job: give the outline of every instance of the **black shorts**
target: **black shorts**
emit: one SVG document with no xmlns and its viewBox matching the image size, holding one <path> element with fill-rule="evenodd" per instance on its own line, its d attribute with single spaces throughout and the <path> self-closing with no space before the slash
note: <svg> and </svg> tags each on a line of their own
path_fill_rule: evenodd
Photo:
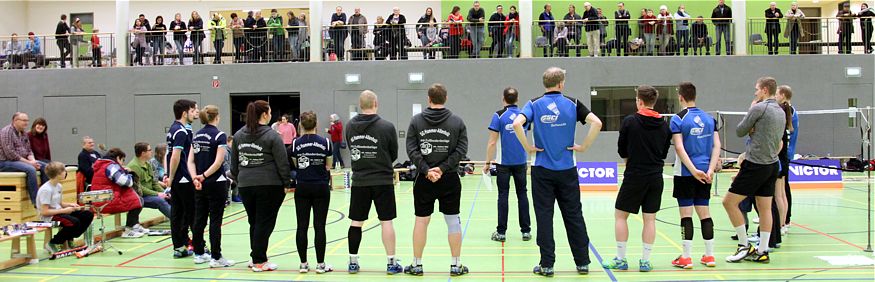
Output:
<svg viewBox="0 0 875 282">
<path fill-rule="evenodd" d="M 775 190 L 775 183 L 778 177 L 778 162 L 765 165 L 756 164 L 749 161 L 744 161 L 735 179 L 731 185 L 729 192 L 740 195 L 747 196 L 770 197 L 774 196 Z"/>
<path fill-rule="evenodd" d="M 790 161 L 788 157 L 779 157 L 779 161 L 781 170 L 778 176 L 779 178 L 784 177 L 788 177 L 789 173 Z M 786 155 L 787 154 L 783 155 L 786 156 Z"/>
<path fill-rule="evenodd" d="M 638 215 L 639 209 L 644 213 L 656 213 L 660 208 L 664 182 L 661 174 L 645 177 L 625 177 L 618 193 L 615 205 L 616 209 Z"/>
<path fill-rule="evenodd" d="M 460 208 L 461 186 L 459 175 L 454 172 L 445 173 L 437 182 L 432 182 L 426 178 L 424 174 L 419 174 L 414 183 L 413 191 L 415 215 L 418 217 L 426 217 L 431 215 L 434 211 L 434 202 L 439 201 L 439 211 L 446 215 L 456 215 L 460 213 Z"/>
<path fill-rule="evenodd" d="M 349 213 L 349 219 L 356 221 L 364 221 L 368 219 L 372 201 L 375 206 L 379 221 L 387 221 L 395 219 L 397 217 L 395 196 L 394 191 L 394 185 L 380 185 L 378 186 L 352 186 L 351 191 Z"/>
<path fill-rule="evenodd" d="M 711 184 L 703 183 L 692 176 L 675 176 L 673 180 L 673 197 L 677 199 L 710 199 L 711 193 L 710 194 Z"/>
</svg>

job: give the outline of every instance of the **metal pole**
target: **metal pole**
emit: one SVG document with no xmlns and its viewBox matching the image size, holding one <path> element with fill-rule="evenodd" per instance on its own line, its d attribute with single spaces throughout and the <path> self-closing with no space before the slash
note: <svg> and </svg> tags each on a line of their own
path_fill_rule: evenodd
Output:
<svg viewBox="0 0 875 282">
<path fill-rule="evenodd" d="M 867 247 L 863 252 L 873 252 L 872 245 L 872 181 L 871 168 L 866 168 L 867 180 Z M 867 148 L 867 157 L 866 162 L 869 162 L 872 158 L 872 147 L 871 143 L 872 133 L 871 129 L 872 121 L 872 114 L 871 116 L 872 108 L 867 106 L 867 113 L 866 111 L 867 121 L 866 136 L 865 144 Z"/>
</svg>

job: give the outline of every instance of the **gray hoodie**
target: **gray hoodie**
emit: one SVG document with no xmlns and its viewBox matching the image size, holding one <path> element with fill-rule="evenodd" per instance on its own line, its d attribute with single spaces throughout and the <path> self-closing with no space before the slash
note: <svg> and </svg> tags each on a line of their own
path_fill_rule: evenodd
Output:
<svg viewBox="0 0 875 282">
<path fill-rule="evenodd" d="M 785 130 L 786 122 L 786 115 L 773 97 L 753 105 L 737 127 L 736 131 L 737 137 L 751 136 L 747 147 L 746 156 L 746 160 L 756 164 L 765 165 L 772 164 L 777 162 L 783 135 Z"/>
<path fill-rule="evenodd" d="M 291 187 L 291 168 L 288 161 L 287 151 L 279 134 L 266 125 L 260 125 L 254 133 L 245 127 L 237 131 L 234 135 L 234 145 L 231 149 L 231 175 L 241 188 L 257 186 L 274 186 Z"/>
<path fill-rule="evenodd" d="M 416 167 L 419 173 L 426 173 L 431 168 L 439 166 L 443 174 L 458 172 L 459 162 L 467 155 L 468 144 L 466 127 L 462 119 L 447 109 L 437 109 L 427 108 L 422 113 L 418 114 L 411 119 L 406 140 L 406 147 L 410 160 Z"/>
</svg>

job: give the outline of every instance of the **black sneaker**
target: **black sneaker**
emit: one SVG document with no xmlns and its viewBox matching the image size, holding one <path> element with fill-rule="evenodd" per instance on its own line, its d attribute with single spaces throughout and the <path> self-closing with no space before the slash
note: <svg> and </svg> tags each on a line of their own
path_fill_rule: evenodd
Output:
<svg viewBox="0 0 875 282">
<path fill-rule="evenodd" d="M 747 256 L 746 260 L 748 261 L 762 263 L 767 264 L 770 262 L 769 253 L 768 251 L 764 252 L 761 254 L 758 252 L 754 251 L 751 255 Z"/>
<path fill-rule="evenodd" d="M 522 240 L 525 241 L 530 241 L 532 238 L 532 234 L 529 232 L 523 232 L 522 235 Z"/>
<path fill-rule="evenodd" d="M 576 267 L 578 274 L 583 275 L 588 275 L 589 271 L 589 269 L 588 265 L 582 265 Z"/>
<path fill-rule="evenodd" d="M 453 276 L 460 276 L 469 273 L 469 271 L 468 267 L 465 266 L 460 264 L 461 265 L 453 265 L 451 266 L 450 275 Z"/>
<path fill-rule="evenodd" d="M 422 265 L 412 265 L 412 264 L 404 268 L 404 273 L 406 274 L 418 276 L 422 276 L 424 273 Z"/>
<path fill-rule="evenodd" d="M 506 240 L 506 236 L 507 235 L 496 232 L 494 232 L 491 237 L 492 242 L 493 241 L 500 242 L 505 242 Z"/>
<path fill-rule="evenodd" d="M 533 270 L 534 274 L 543 276 L 547 277 L 551 277 L 554 275 L 554 271 L 553 267 L 543 267 L 539 265 L 536 265 Z"/>
</svg>

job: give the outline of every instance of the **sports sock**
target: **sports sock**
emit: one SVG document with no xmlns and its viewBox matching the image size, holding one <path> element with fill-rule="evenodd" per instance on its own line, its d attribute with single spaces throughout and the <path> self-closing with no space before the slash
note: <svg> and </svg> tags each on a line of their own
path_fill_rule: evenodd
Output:
<svg viewBox="0 0 875 282">
<path fill-rule="evenodd" d="M 359 256 L 355 254 L 350 254 L 349 257 L 349 262 L 355 264 L 359 263 L 358 262 Z"/>
<path fill-rule="evenodd" d="M 738 238 L 738 245 L 745 246 L 749 245 L 748 244 L 748 237 L 746 233 L 746 229 L 745 225 L 740 225 L 742 226 L 736 226 L 735 228 Z"/>
<path fill-rule="evenodd" d="M 714 240 L 712 239 L 710 240 L 704 240 L 705 246 L 705 251 L 704 255 L 707 256 L 713 256 L 714 244 Z"/>
<path fill-rule="evenodd" d="M 626 246 L 627 242 L 617 242 L 617 258 L 621 259 L 621 260 L 626 258 L 626 250 L 627 250 Z"/>
<path fill-rule="evenodd" d="M 692 247 L 692 240 L 683 240 L 682 243 L 683 250 L 682 257 L 686 258 L 690 258 L 691 257 Z"/>
<path fill-rule="evenodd" d="M 414 257 L 413 260 L 413 265 L 416 266 L 422 265 L 422 258 L 418 258 Z"/>
<path fill-rule="evenodd" d="M 387 264 L 392 265 L 395 263 L 395 257 L 393 256 L 387 256 Z"/>
<path fill-rule="evenodd" d="M 769 246 L 769 242 L 771 234 L 770 232 L 764 232 L 760 231 L 760 241 L 756 251 L 761 254 L 762 254 L 768 251 Z"/>
<path fill-rule="evenodd" d="M 645 244 L 647 243 L 643 244 L 642 259 L 642 260 L 649 261 L 650 259 L 651 254 L 653 246 L 652 244 Z"/>
<path fill-rule="evenodd" d="M 452 263 L 451 265 L 455 266 L 459 266 L 461 264 L 460 261 L 460 257 L 452 257 L 451 263 Z"/>
</svg>

